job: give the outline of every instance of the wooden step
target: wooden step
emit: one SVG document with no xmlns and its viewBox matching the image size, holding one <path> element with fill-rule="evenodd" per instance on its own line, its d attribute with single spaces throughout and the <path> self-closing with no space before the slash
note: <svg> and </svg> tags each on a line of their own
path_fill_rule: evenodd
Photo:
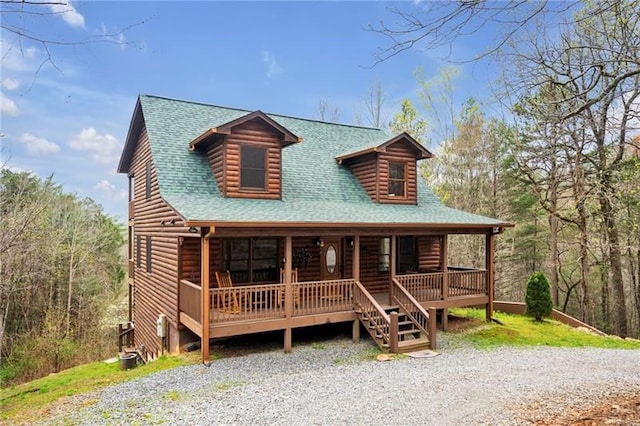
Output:
<svg viewBox="0 0 640 426">
<path fill-rule="evenodd" d="M 399 336 L 405 335 L 412 334 L 420 333 L 420 330 L 416 329 L 411 329 L 409 330 L 400 330 L 398 333 Z"/>
<path fill-rule="evenodd" d="M 429 338 L 419 338 L 417 339 L 407 340 L 398 342 L 398 352 L 403 353 L 415 351 L 419 350 L 428 349 L 429 347 Z"/>
</svg>

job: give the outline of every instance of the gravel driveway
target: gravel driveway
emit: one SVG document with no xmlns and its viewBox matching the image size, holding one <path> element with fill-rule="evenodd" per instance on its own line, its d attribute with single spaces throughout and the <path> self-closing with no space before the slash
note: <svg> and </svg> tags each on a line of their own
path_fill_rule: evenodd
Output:
<svg viewBox="0 0 640 426">
<path fill-rule="evenodd" d="M 386 362 L 373 361 L 374 343 L 365 338 L 359 345 L 341 337 L 326 342 L 294 346 L 293 354 L 285 354 L 279 349 L 215 361 L 208 367 L 201 365 L 182 367 L 106 388 L 96 393 L 80 396 L 66 404 L 66 409 L 42 421 L 47 424 L 108 424 L 119 425 L 142 424 L 198 425 L 223 424 L 293 425 L 304 424 L 320 425 L 425 424 L 450 425 L 473 424 L 526 424 L 548 415 L 586 407 L 596 399 L 617 394 L 640 394 L 640 351 L 554 348 L 543 347 L 522 349 L 506 348 L 480 351 L 464 347 L 443 347 L 440 355 L 432 358 L 402 358 Z"/>
</svg>

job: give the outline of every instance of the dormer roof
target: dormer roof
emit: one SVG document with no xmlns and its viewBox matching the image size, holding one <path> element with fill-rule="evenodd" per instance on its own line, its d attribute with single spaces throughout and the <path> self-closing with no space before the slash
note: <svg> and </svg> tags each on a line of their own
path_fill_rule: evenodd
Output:
<svg viewBox="0 0 640 426">
<path fill-rule="evenodd" d="M 303 139 L 297 136 L 293 133 L 261 111 L 257 110 L 215 127 L 210 128 L 195 138 L 189 143 L 189 148 L 194 151 L 198 145 L 205 142 L 216 139 L 216 137 L 227 135 L 231 133 L 232 128 L 240 125 L 255 119 L 261 120 L 273 128 L 273 129 L 282 134 L 283 138 L 283 147 L 295 143 L 302 142 Z"/>
<path fill-rule="evenodd" d="M 403 132 L 387 140 L 380 144 L 370 145 L 362 147 L 350 152 L 337 156 L 336 161 L 340 164 L 345 161 L 357 158 L 371 153 L 382 152 L 386 152 L 388 147 L 396 143 L 407 143 L 416 153 L 416 160 L 424 159 L 433 157 L 433 154 L 407 133 Z"/>
</svg>

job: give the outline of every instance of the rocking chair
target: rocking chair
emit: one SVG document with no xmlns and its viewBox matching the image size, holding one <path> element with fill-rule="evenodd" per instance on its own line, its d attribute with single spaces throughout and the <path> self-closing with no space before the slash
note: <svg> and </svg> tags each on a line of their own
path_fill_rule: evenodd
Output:
<svg viewBox="0 0 640 426">
<path fill-rule="evenodd" d="M 238 300 L 235 291 L 220 291 L 218 294 L 218 308 L 220 312 L 234 314 L 238 314 L 240 311 Z M 219 289 L 233 289 L 233 284 L 229 271 L 223 272 L 219 271 L 215 271 L 216 280 Z"/>
</svg>

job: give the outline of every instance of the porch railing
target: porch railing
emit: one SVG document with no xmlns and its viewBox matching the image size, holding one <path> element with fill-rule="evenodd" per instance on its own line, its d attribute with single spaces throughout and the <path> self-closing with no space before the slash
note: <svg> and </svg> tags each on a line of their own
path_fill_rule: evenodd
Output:
<svg viewBox="0 0 640 426">
<path fill-rule="evenodd" d="M 465 296 L 470 295 L 484 295 L 488 293 L 487 280 L 487 270 L 465 270 L 459 269 L 450 271 L 448 275 L 449 289 L 449 297 Z"/>
<path fill-rule="evenodd" d="M 239 286 L 228 288 L 214 288 L 210 290 L 212 299 L 211 314 L 210 318 L 212 323 L 218 323 L 248 320 L 284 318 L 285 314 L 284 294 L 285 288 L 285 284 L 266 284 L 260 285 Z"/>
<path fill-rule="evenodd" d="M 483 295 L 487 294 L 487 271 L 483 270 L 460 268 L 455 268 L 451 267 L 448 272 L 448 292 L 444 295 L 443 288 L 444 276 L 443 272 L 400 275 L 396 276 L 396 280 L 417 300 L 421 302 L 436 301 L 448 298 L 472 295 Z"/>
<path fill-rule="evenodd" d="M 181 280 L 179 288 L 179 310 L 198 322 L 201 321 L 202 303 L 201 294 L 201 289 L 200 285 L 191 282 L 187 280 Z"/>
<path fill-rule="evenodd" d="M 392 299 L 399 308 L 401 313 L 405 314 L 407 317 L 420 332 L 421 334 L 429 339 L 429 345 L 431 349 L 435 349 L 436 343 L 436 320 L 435 315 L 431 316 L 411 294 L 399 283 L 397 279 L 392 279 L 391 294 Z"/>
<path fill-rule="evenodd" d="M 416 299 L 421 302 L 428 301 L 443 300 L 443 273 L 423 273 L 421 274 L 416 274 L 400 275 L 396 276 L 396 280 Z"/>
<path fill-rule="evenodd" d="M 292 284 L 294 307 L 293 312 L 293 316 L 345 311 L 353 309 L 353 288 L 356 280 L 351 279 L 340 279 L 342 280 L 298 282 Z"/>
<path fill-rule="evenodd" d="M 397 352 L 398 344 L 398 328 L 397 315 L 393 327 L 396 330 L 392 330 L 392 323 L 391 318 L 365 288 L 360 282 L 355 282 L 353 296 L 353 303 L 360 316 L 360 320 L 365 326 L 370 335 L 377 341 L 380 339 L 383 345 L 388 345 L 392 352 Z"/>
</svg>

